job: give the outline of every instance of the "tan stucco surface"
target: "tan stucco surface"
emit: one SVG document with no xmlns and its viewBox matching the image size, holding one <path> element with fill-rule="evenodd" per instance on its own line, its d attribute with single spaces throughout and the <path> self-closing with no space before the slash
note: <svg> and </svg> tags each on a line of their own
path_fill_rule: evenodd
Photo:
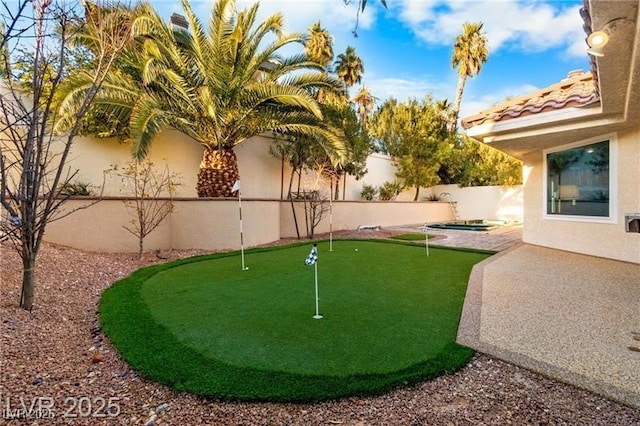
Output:
<svg viewBox="0 0 640 426">
<path fill-rule="evenodd" d="M 175 209 L 165 222 L 149 235 L 145 242 L 145 250 L 164 249 L 189 249 L 224 250 L 240 248 L 239 204 L 237 199 L 217 200 L 187 199 L 174 201 Z M 137 238 L 125 230 L 122 226 L 133 219 L 120 199 L 106 199 L 84 210 L 79 210 L 65 218 L 48 224 L 45 240 L 51 242 L 89 251 L 108 252 L 133 252 L 138 249 Z M 361 225 L 385 226 L 453 220 L 449 203 L 435 202 L 334 202 L 332 208 L 332 230 L 357 229 Z M 296 236 L 291 204 L 287 201 L 242 199 L 242 207 L 244 246 L 248 247 L 269 243 L 283 238 Z M 294 202 L 301 235 L 306 237 L 303 202 Z M 328 211 L 316 229 L 316 234 L 329 232 L 329 216 Z M 68 200 L 65 209 L 73 209 L 86 204 L 84 200 Z"/>
</svg>

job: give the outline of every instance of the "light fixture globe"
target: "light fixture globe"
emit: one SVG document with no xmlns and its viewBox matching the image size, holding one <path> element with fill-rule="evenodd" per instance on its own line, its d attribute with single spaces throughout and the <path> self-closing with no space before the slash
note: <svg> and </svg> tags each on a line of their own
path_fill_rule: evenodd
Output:
<svg viewBox="0 0 640 426">
<path fill-rule="evenodd" d="M 598 49 L 604 47 L 608 43 L 609 39 L 609 33 L 605 30 L 601 30 L 593 32 L 588 36 L 587 41 L 588 45 L 592 48 Z"/>
</svg>

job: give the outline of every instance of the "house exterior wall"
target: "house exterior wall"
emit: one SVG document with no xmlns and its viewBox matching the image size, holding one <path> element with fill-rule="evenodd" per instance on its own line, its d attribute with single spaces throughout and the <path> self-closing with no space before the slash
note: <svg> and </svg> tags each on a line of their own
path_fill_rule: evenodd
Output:
<svg viewBox="0 0 640 426">
<path fill-rule="evenodd" d="M 524 157 L 524 215 L 523 242 L 580 253 L 636 263 L 640 263 L 640 233 L 625 233 L 624 215 L 640 211 L 640 125 L 617 133 L 618 152 L 617 159 L 617 185 L 618 189 L 617 206 L 617 215 L 615 223 L 600 223 L 545 219 L 543 208 L 543 151 L 532 152 Z"/>
</svg>

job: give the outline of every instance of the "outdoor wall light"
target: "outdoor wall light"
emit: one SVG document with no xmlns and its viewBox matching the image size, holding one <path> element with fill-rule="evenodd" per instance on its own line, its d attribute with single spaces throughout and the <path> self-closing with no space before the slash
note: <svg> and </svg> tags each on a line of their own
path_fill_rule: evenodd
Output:
<svg viewBox="0 0 640 426">
<path fill-rule="evenodd" d="M 605 29 L 598 31 L 593 32 L 588 36 L 587 41 L 588 45 L 592 48 L 602 48 L 608 43 L 609 39 L 609 32 L 605 27 Z"/>
<path fill-rule="evenodd" d="M 593 56 L 599 57 L 603 57 L 604 53 L 603 49 L 609 41 L 609 31 L 606 26 L 601 30 L 593 32 L 589 35 L 587 39 L 587 44 L 591 48 L 587 49 L 587 53 Z"/>
<path fill-rule="evenodd" d="M 616 28 L 617 24 L 621 23 L 621 21 L 625 21 L 629 18 L 615 18 L 604 25 L 600 30 L 592 32 L 587 38 L 587 43 L 589 47 L 587 53 L 593 56 L 600 57 L 604 56 L 604 51 L 603 49 L 609 41 L 611 35 Z"/>
</svg>

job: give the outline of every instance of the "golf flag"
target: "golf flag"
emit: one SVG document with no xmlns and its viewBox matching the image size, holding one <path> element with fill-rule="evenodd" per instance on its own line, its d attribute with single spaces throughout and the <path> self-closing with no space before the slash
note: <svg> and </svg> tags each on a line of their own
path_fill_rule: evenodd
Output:
<svg viewBox="0 0 640 426">
<path fill-rule="evenodd" d="M 232 188 L 232 191 L 230 192 L 235 192 L 240 190 L 240 180 L 236 180 Z"/>
<path fill-rule="evenodd" d="M 310 266 L 314 265 L 317 262 L 318 258 L 317 248 L 317 244 L 314 244 L 311 250 L 311 251 L 305 260 L 305 265 Z"/>
</svg>

